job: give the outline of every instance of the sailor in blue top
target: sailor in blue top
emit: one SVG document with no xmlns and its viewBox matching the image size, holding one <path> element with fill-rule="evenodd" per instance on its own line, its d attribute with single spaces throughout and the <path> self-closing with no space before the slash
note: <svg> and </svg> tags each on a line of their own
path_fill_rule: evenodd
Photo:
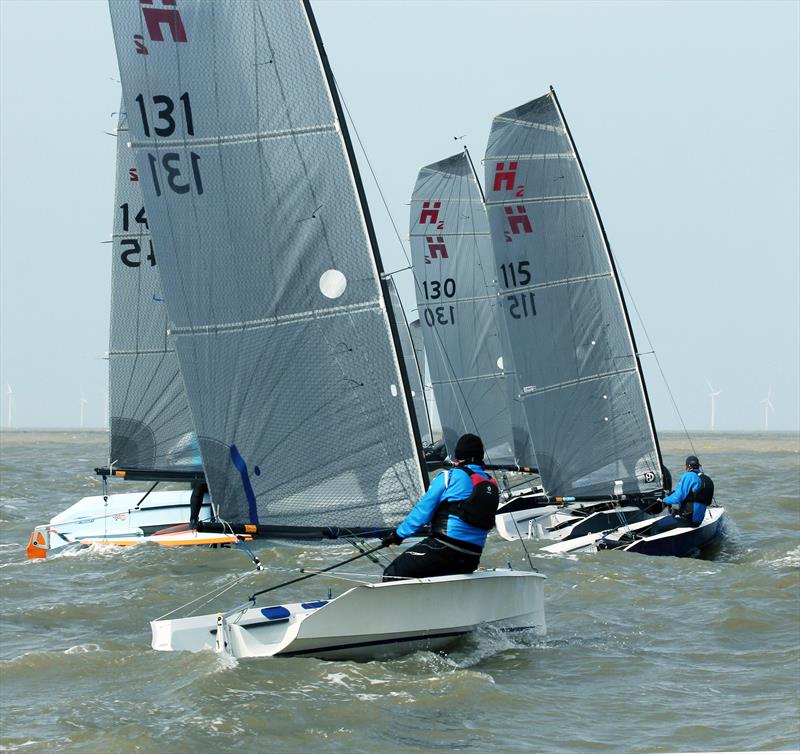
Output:
<svg viewBox="0 0 800 754">
<path fill-rule="evenodd" d="M 703 487 L 701 466 L 698 457 L 691 455 L 686 458 L 685 469 L 675 490 L 663 500 L 664 504 L 669 507 L 670 514 L 657 522 L 655 529 L 655 534 L 681 526 L 698 526 L 703 520 L 707 506 L 712 500 L 704 501 L 704 496 L 700 494 Z M 713 492 L 713 483 L 710 490 Z"/>
<path fill-rule="evenodd" d="M 480 438 L 472 434 L 466 434 L 459 439 L 454 452 L 455 467 L 438 475 L 425 493 L 402 523 L 383 540 L 384 545 L 399 544 L 426 525 L 431 524 L 432 534 L 397 557 L 384 571 L 384 580 L 471 573 L 477 568 L 499 499 L 496 483 L 483 468 L 484 447 Z M 480 501 L 474 502 L 473 490 L 481 490 Z M 474 525 L 475 520 L 482 524 L 488 528 Z M 469 518 L 474 523 L 467 523 L 463 517 Z M 475 515 L 479 506 L 483 509 Z M 491 484 L 482 484 L 483 479 Z"/>
</svg>

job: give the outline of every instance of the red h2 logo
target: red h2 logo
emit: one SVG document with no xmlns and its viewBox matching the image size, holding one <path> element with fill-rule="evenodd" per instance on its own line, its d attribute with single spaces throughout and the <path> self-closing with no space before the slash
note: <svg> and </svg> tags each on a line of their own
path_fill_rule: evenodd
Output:
<svg viewBox="0 0 800 754">
<path fill-rule="evenodd" d="M 508 169 L 505 168 L 505 162 L 498 162 L 496 165 L 496 170 L 493 183 L 493 191 L 508 190 L 513 190 L 518 166 L 518 161 L 512 161 L 508 163 Z"/>
<path fill-rule="evenodd" d="M 419 221 L 420 224 L 437 223 L 440 209 L 441 207 L 441 201 L 433 201 L 433 208 L 431 208 L 431 201 L 424 201 L 423 203 Z"/>
<path fill-rule="evenodd" d="M 425 259 L 425 264 L 430 264 L 431 259 L 439 258 L 440 254 L 442 259 L 449 258 L 443 236 L 426 236 L 426 240 L 428 251 L 428 255 Z"/>
<path fill-rule="evenodd" d="M 187 42 L 187 35 L 179 11 L 176 7 L 176 0 L 159 0 L 164 7 L 154 7 L 154 0 L 139 0 L 148 35 L 152 42 L 164 42 L 162 25 L 166 25 L 174 42 Z M 149 54 L 147 47 L 143 44 L 144 40 L 142 35 L 134 35 L 134 42 L 137 54 Z"/>
<path fill-rule="evenodd" d="M 532 226 L 524 205 L 517 205 L 516 207 L 508 206 L 504 208 L 509 224 L 510 229 L 512 234 L 527 233 L 532 233 Z"/>
</svg>

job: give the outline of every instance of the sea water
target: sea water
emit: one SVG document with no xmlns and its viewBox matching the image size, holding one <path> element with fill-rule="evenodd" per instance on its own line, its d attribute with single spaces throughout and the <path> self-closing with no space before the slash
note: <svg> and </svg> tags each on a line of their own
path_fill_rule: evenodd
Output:
<svg viewBox="0 0 800 754">
<path fill-rule="evenodd" d="M 693 447 L 677 434 L 661 437 L 666 461 L 677 481 L 685 454 L 695 451 L 716 483 L 717 500 L 728 509 L 724 540 L 704 559 L 657 558 L 619 552 L 553 558 L 539 553 L 540 543 L 529 543 L 531 563 L 546 575 L 547 637 L 526 640 L 484 631 L 458 643 L 447 655 L 421 651 L 392 661 L 357 663 L 302 658 L 237 661 L 211 653 L 156 653 L 150 649 L 149 621 L 253 569 L 247 555 L 239 550 L 195 548 L 92 548 L 43 560 L 25 561 L 25 547 L 30 530 L 83 496 L 101 492 L 91 470 L 106 457 L 106 435 L 98 432 L 7 432 L 2 435 L 0 573 L 2 596 L 0 659 L 0 751 L 121 753 L 316 752 L 661 752 L 800 748 L 800 443 L 796 434 L 714 434 L 693 437 Z M 207 613 L 237 604 L 251 592 L 291 576 L 291 569 L 321 567 L 354 554 L 348 546 L 271 545 L 258 549 L 266 569 L 202 610 Z M 271 596 L 276 602 L 325 597 L 345 590 L 349 583 L 320 576 Z M 529 567 L 521 545 L 500 540 L 492 534 L 482 564 Z M 135 483 L 118 483 L 125 492 L 136 489 Z"/>
</svg>

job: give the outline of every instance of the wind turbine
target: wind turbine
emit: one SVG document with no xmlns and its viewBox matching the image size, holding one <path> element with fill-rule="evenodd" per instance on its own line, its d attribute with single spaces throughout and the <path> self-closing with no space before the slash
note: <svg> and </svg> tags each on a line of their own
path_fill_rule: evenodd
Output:
<svg viewBox="0 0 800 754">
<path fill-rule="evenodd" d="M 710 391 L 709 395 L 711 400 L 710 423 L 710 428 L 712 432 L 715 430 L 715 398 L 721 393 L 720 389 L 715 391 L 710 382 L 707 379 L 706 381 Z"/>
<path fill-rule="evenodd" d="M 85 406 L 89 403 L 82 395 L 80 402 L 80 427 L 83 428 L 85 427 Z"/>
<path fill-rule="evenodd" d="M 7 427 L 10 428 L 12 427 L 12 406 L 13 392 L 11 386 L 7 382 L 7 396 L 8 404 L 7 408 L 8 412 L 8 416 Z"/>
<path fill-rule="evenodd" d="M 771 385 L 769 388 L 767 397 L 760 402 L 764 405 L 765 414 L 764 419 L 764 431 L 768 431 L 768 425 L 769 411 L 772 410 L 774 411 L 774 407 L 771 401 Z"/>
</svg>

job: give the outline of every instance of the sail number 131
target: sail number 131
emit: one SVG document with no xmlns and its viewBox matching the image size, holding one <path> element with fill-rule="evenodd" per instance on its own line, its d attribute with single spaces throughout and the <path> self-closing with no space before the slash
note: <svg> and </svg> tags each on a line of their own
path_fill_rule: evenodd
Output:
<svg viewBox="0 0 800 754">
<path fill-rule="evenodd" d="M 186 135 L 194 135 L 194 124 L 189 92 L 184 92 L 178 99 L 178 104 L 169 96 L 160 94 L 147 98 L 147 103 L 143 94 L 135 96 L 145 137 L 151 137 L 151 130 L 159 137 L 170 137 L 176 132 L 178 119 L 183 121 L 183 129 Z M 188 155 L 188 165 L 179 152 L 166 152 L 159 155 L 147 153 L 151 174 L 156 195 L 161 196 L 163 186 L 175 193 L 184 195 L 193 189 L 198 196 L 203 194 L 203 184 L 199 165 L 201 156 L 192 150 Z M 147 112 L 152 99 L 152 107 L 157 108 L 152 124 Z"/>
</svg>

